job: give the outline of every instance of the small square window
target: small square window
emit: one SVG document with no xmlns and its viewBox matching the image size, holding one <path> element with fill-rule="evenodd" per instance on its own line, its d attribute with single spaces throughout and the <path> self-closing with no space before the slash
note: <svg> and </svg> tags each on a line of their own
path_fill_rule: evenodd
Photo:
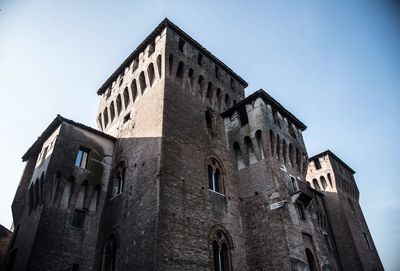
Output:
<svg viewBox="0 0 400 271">
<path fill-rule="evenodd" d="M 76 157 L 75 166 L 85 169 L 87 165 L 88 157 L 90 150 L 86 148 L 82 147 L 81 147 L 78 152 Z"/>
<path fill-rule="evenodd" d="M 81 210 L 75 210 L 74 213 L 72 224 L 72 226 L 79 228 L 83 228 L 85 216 L 85 212 Z"/>
</svg>

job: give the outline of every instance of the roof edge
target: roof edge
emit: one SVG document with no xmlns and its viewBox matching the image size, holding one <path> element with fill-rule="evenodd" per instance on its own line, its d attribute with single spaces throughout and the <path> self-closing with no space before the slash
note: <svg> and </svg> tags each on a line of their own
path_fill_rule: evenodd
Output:
<svg viewBox="0 0 400 271">
<path fill-rule="evenodd" d="M 147 46 L 164 28 L 169 27 L 183 37 L 190 43 L 199 50 L 203 52 L 203 54 L 218 64 L 222 68 L 235 78 L 246 87 L 248 86 L 248 83 L 238 75 L 230 68 L 220 60 L 181 29 L 167 18 L 165 18 L 136 48 L 122 63 L 111 75 L 102 85 L 97 92 L 98 95 L 102 95 L 110 84 L 122 73 L 125 69 Z"/>
<path fill-rule="evenodd" d="M 329 149 L 324 151 L 309 158 L 309 161 L 311 161 L 315 159 L 326 155 L 330 155 L 333 158 L 348 170 L 353 174 L 357 173 L 356 172 L 342 160 L 337 156 L 330 150 Z"/>
<path fill-rule="evenodd" d="M 34 153 L 38 151 L 39 148 L 41 148 L 46 139 L 64 122 L 75 126 L 86 130 L 93 133 L 104 137 L 110 140 L 115 141 L 116 141 L 116 138 L 103 132 L 93 128 L 66 118 L 58 114 L 57 114 L 56 118 L 52 121 L 37 139 L 22 157 L 22 161 L 24 162 L 28 160 Z"/>
<path fill-rule="evenodd" d="M 252 100 L 260 97 L 261 98 L 265 101 L 269 103 L 274 107 L 287 118 L 291 121 L 302 131 L 306 130 L 307 126 L 291 113 L 276 100 L 265 91 L 262 89 L 258 89 L 260 90 L 256 91 L 247 97 L 240 101 L 235 105 L 229 108 L 220 114 L 224 117 L 227 117 L 232 115 L 235 110 L 245 104 Z"/>
</svg>

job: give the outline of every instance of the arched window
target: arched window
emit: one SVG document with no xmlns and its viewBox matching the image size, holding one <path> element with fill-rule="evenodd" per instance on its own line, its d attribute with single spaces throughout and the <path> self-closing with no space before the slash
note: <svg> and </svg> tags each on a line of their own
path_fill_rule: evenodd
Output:
<svg viewBox="0 0 400 271">
<path fill-rule="evenodd" d="M 108 124 L 109 121 L 108 116 L 108 108 L 105 108 L 103 113 L 104 121 L 104 128 L 106 128 Z"/>
<path fill-rule="evenodd" d="M 147 86 L 146 83 L 144 72 L 142 71 L 140 74 L 139 78 L 139 82 L 142 95 L 143 95 Z"/>
<path fill-rule="evenodd" d="M 83 181 L 79 189 L 78 195 L 76 200 L 75 203 L 75 208 L 78 209 L 83 209 L 87 193 L 88 187 L 88 181 L 86 180 L 84 181 Z"/>
<path fill-rule="evenodd" d="M 232 271 L 231 256 L 231 251 L 233 248 L 232 242 L 227 232 L 223 229 L 217 229 L 212 232 L 211 239 L 212 255 L 213 271 Z"/>
<path fill-rule="evenodd" d="M 227 95 L 226 93 L 225 98 L 224 103 L 225 101 L 226 108 L 229 108 L 230 106 L 231 99 L 228 93 Z"/>
<path fill-rule="evenodd" d="M 114 120 L 115 116 L 115 110 L 114 101 L 112 101 L 110 105 L 110 116 L 111 122 Z"/>
<path fill-rule="evenodd" d="M 277 134 L 276 139 L 277 137 L 276 141 L 277 151 L 277 155 L 278 159 L 281 159 L 281 142 L 279 134 Z"/>
<path fill-rule="evenodd" d="M 310 271 L 314 271 L 318 270 L 316 268 L 315 260 L 313 255 L 311 251 L 307 247 L 306 251 L 306 255 L 308 264 Z"/>
<path fill-rule="evenodd" d="M 249 163 L 250 165 L 256 163 L 257 161 L 257 159 L 255 153 L 250 137 L 246 136 L 244 139 L 244 142 L 246 146 L 247 156 L 248 154 Z"/>
<path fill-rule="evenodd" d="M 211 105 L 212 101 L 213 91 L 213 86 L 211 82 L 208 82 L 208 84 L 206 94 L 206 98 L 207 98 L 210 105 Z"/>
<path fill-rule="evenodd" d="M 116 171 L 114 181 L 114 196 L 116 196 L 120 194 L 124 191 L 125 181 L 125 175 L 126 169 L 125 162 L 121 161 L 118 165 Z"/>
<path fill-rule="evenodd" d="M 271 156 L 274 157 L 275 151 L 275 139 L 274 134 L 272 130 L 270 130 L 270 142 Z"/>
<path fill-rule="evenodd" d="M 210 110 L 206 110 L 205 112 L 205 116 L 206 124 L 207 128 L 211 131 L 214 131 L 214 124 L 213 126 L 214 118 L 213 114 Z"/>
<path fill-rule="evenodd" d="M 198 92 L 200 96 L 201 98 L 202 96 L 204 85 L 204 77 L 200 75 L 198 81 Z"/>
<path fill-rule="evenodd" d="M 312 180 L 314 188 L 315 189 L 320 191 L 322 189 L 320 187 L 317 179 L 314 179 Z"/>
<path fill-rule="evenodd" d="M 188 74 L 188 79 L 190 88 L 190 92 L 194 91 L 193 90 L 193 78 L 194 72 L 192 68 L 190 68 Z"/>
<path fill-rule="evenodd" d="M 103 130 L 102 118 L 102 114 L 101 112 L 98 116 L 98 119 L 97 120 L 101 131 L 102 130 Z"/>
<path fill-rule="evenodd" d="M 150 63 L 150 64 L 147 69 L 147 71 L 149 78 L 150 87 L 154 84 L 155 80 L 155 72 L 153 63 Z"/>
<path fill-rule="evenodd" d="M 217 88 L 216 96 L 217 98 L 217 106 L 218 110 L 220 110 L 222 99 L 221 89 L 219 88 Z"/>
<path fill-rule="evenodd" d="M 122 110 L 122 103 L 121 96 L 120 93 L 117 97 L 116 101 L 117 115 L 119 116 L 121 114 Z"/>
<path fill-rule="evenodd" d="M 183 78 L 184 70 L 185 67 L 183 66 L 185 66 L 183 62 L 181 60 L 178 64 L 177 72 L 176 74 L 176 78 L 181 79 Z"/>
<path fill-rule="evenodd" d="M 101 186 L 98 184 L 97 184 L 94 189 L 93 193 L 92 194 L 90 203 L 89 208 L 90 211 L 94 211 L 94 213 L 97 209 L 97 207 L 101 193 Z"/>
<path fill-rule="evenodd" d="M 293 146 L 290 142 L 289 144 L 289 160 L 291 164 L 291 165 L 293 169 L 295 165 L 294 158 L 294 151 Z"/>
<path fill-rule="evenodd" d="M 136 99 L 138 94 L 137 87 L 137 85 L 136 80 L 133 80 L 131 84 L 131 92 L 132 100 L 134 103 Z"/>
<path fill-rule="evenodd" d="M 283 148 L 282 146 L 283 154 L 282 154 L 284 161 L 284 163 L 287 164 L 287 144 L 285 139 L 283 139 Z"/>
<path fill-rule="evenodd" d="M 124 102 L 124 106 L 125 110 L 126 110 L 129 104 L 130 99 L 129 96 L 128 87 L 125 87 L 123 94 Z"/>
<path fill-rule="evenodd" d="M 74 183 L 75 185 L 75 180 L 73 176 L 72 176 L 68 178 L 68 180 L 65 185 L 63 191 L 60 202 L 60 207 L 63 208 L 68 208 L 70 199 L 71 193 L 73 189 Z"/>
<path fill-rule="evenodd" d="M 331 176 L 331 174 L 329 173 L 327 173 L 327 176 L 330 186 L 333 187 Z"/>
<path fill-rule="evenodd" d="M 168 61 L 169 67 L 169 71 L 170 75 L 172 75 L 172 71 L 173 67 L 174 58 L 172 54 L 170 54 L 169 57 L 169 63 Z"/>
<path fill-rule="evenodd" d="M 242 154 L 240 147 L 240 146 L 236 141 L 233 145 L 233 149 L 235 153 L 235 156 L 238 170 L 239 170 L 245 167 L 245 165 Z"/>
<path fill-rule="evenodd" d="M 158 72 L 159 78 L 163 77 L 162 76 L 162 69 L 161 71 L 162 65 L 162 60 L 161 55 L 158 55 L 157 60 L 156 60 Z"/>
<path fill-rule="evenodd" d="M 321 176 L 320 179 L 321 184 L 323 189 L 323 191 L 325 191 L 327 187 L 328 186 L 324 176 Z"/>
<path fill-rule="evenodd" d="M 266 158 L 264 157 L 264 153 L 262 141 L 262 134 L 261 130 L 257 130 L 255 134 L 256 139 L 258 148 L 259 148 L 261 160 L 262 159 Z"/>
<path fill-rule="evenodd" d="M 111 235 L 104 245 L 103 252 L 102 271 L 115 271 L 116 269 L 116 265 L 117 247 L 117 243 L 116 239 L 114 235 Z"/>
<path fill-rule="evenodd" d="M 209 189 L 215 192 L 217 192 L 223 194 L 223 183 L 221 171 L 220 167 L 218 163 L 215 159 L 212 159 L 207 168 L 208 174 L 209 185 Z"/>
</svg>

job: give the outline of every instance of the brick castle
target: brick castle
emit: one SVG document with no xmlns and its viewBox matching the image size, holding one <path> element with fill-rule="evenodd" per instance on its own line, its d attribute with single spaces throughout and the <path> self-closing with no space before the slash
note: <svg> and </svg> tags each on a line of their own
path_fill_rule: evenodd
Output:
<svg viewBox="0 0 400 271">
<path fill-rule="evenodd" d="M 351 168 L 329 150 L 309 158 L 302 134 L 306 126 L 266 92 L 261 89 L 245 98 L 246 81 L 166 18 L 129 56 L 97 91 L 100 101 L 97 117 L 97 130 L 58 115 L 22 157 L 26 164 L 12 206 L 14 229 L 3 264 L 3 270 L 213 270 L 217 271 L 248 270 L 322 270 L 384 270 L 359 204 L 359 192 Z"/>
</svg>

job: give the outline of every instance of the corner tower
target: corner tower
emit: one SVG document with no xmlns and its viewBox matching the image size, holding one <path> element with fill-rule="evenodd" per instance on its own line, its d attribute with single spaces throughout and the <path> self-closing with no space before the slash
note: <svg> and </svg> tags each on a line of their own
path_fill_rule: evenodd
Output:
<svg viewBox="0 0 400 271">
<path fill-rule="evenodd" d="M 310 158 L 307 174 L 307 180 L 314 189 L 322 192 L 324 200 L 324 204 L 329 223 L 331 227 L 335 242 L 337 246 L 339 258 L 344 270 L 384 270 L 362 211 L 359 201 L 359 192 L 354 177 L 355 171 L 352 169 L 333 153 L 328 150 Z"/>
</svg>

